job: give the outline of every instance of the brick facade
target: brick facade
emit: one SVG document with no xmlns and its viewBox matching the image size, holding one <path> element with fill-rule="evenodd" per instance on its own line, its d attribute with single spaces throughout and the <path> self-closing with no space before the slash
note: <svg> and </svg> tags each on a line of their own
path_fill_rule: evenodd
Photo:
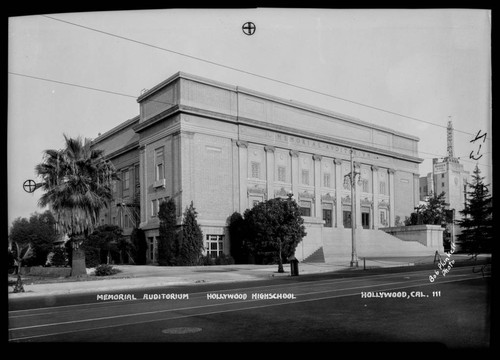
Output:
<svg viewBox="0 0 500 360">
<path fill-rule="evenodd" d="M 300 258 L 304 258 L 335 230 L 344 228 L 346 212 L 350 212 L 350 187 L 343 180 L 350 171 L 350 151 L 353 147 L 356 170 L 362 174 L 355 193 L 357 227 L 373 231 L 381 227 L 395 226 L 396 217 L 403 219 L 411 213 L 419 200 L 418 164 L 423 160 L 418 157 L 418 138 L 343 115 L 250 90 L 182 73 L 178 73 L 138 97 L 141 115 L 95 140 L 95 145 L 106 150 L 117 169 L 140 167 L 140 227 L 144 229 L 151 244 L 151 261 L 155 260 L 154 249 L 158 231 L 158 220 L 154 210 L 161 200 L 170 197 L 175 199 L 178 211 L 178 225 L 182 220 L 182 212 L 193 201 L 205 239 L 218 244 L 213 247 L 228 254 L 230 250 L 226 226 L 228 217 L 235 211 L 242 213 L 256 202 L 279 196 L 286 197 L 289 191 L 306 210 L 305 222 L 308 234 L 302 244 Z M 129 151 L 122 153 L 118 150 L 127 146 Z"/>
</svg>

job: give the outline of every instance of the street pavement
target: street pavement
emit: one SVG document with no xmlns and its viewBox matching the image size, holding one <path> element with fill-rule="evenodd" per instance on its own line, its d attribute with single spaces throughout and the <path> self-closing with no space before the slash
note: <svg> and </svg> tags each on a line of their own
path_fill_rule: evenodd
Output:
<svg viewBox="0 0 500 360">
<path fill-rule="evenodd" d="M 25 293 L 13 293 L 13 287 L 9 286 L 9 299 L 22 298 L 35 296 L 73 294 L 100 291 L 114 291 L 156 287 L 163 287 L 179 285 L 209 284 L 244 281 L 268 280 L 276 277 L 291 276 L 290 264 L 284 264 L 284 273 L 278 273 L 278 265 L 261 265 L 245 264 L 243 265 L 224 265 L 202 266 L 164 267 L 152 265 L 112 265 L 121 272 L 114 275 L 103 277 L 90 275 L 79 278 L 45 278 L 41 280 L 28 277 L 24 280 Z M 323 273 L 328 272 L 350 272 L 376 268 L 412 266 L 422 264 L 433 264 L 434 260 L 433 256 L 425 257 L 401 257 L 370 259 L 360 259 L 357 268 L 350 268 L 348 258 L 338 263 L 299 263 L 298 268 L 299 275 Z M 467 256 L 462 254 L 461 258 L 465 261 Z M 9 280 L 16 279 L 10 275 Z M 457 253 L 456 257 L 461 257 Z"/>
</svg>

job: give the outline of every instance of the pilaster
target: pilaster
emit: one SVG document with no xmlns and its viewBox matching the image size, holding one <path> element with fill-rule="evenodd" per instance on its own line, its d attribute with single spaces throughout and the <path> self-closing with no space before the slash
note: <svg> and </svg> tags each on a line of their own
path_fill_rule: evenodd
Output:
<svg viewBox="0 0 500 360">
<path fill-rule="evenodd" d="M 248 197 L 247 192 L 248 184 L 247 186 L 248 170 L 248 143 L 244 141 L 237 141 L 236 144 L 238 146 L 239 164 L 239 193 L 240 197 L 239 206 L 240 207 L 239 212 L 244 213 L 248 206 Z"/>
<path fill-rule="evenodd" d="M 379 225 L 378 203 L 379 201 L 379 181 L 378 170 L 379 170 L 378 166 L 373 165 L 371 166 L 372 174 L 372 183 L 373 205 L 373 215 L 372 228 L 374 229 L 378 229 Z"/>
<path fill-rule="evenodd" d="M 139 150 L 140 171 L 141 191 L 140 196 L 141 200 L 140 213 L 141 220 L 140 223 L 140 227 L 146 226 L 147 222 L 147 209 L 149 209 L 149 204 L 147 200 L 147 191 L 148 187 L 147 176 L 146 145 L 142 145 Z"/>
<path fill-rule="evenodd" d="M 298 199 L 298 193 L 299 173 L 299 161 L 298 157 L 299 155 L 298 151 L 290 150 L 291 162 L 291 174 L 292 192 L 294 196 Z"/>
<path fill-rule="evenodd" d="M 390 205 L 389 212 L 389 227 L 393 227 L 395 223 L 395 191 L 394 176 L 395 170 L 393 169 L 388 169 L 389 177 L 389 201 Z"/>
<path fill-rule="evenodd" d="M 318 155 L 313 155 L 314 169 L 314 202 L 315 200 L 314 209 L 314 217 L 322 218 L 321 195 L 321 162 L 322 156 Z"/>
<path fill-rule="evenodd" d="M 266 155 L 266 182 L 267 196 L 267 200 L 271 199 L 274 195 L 274 185 L 275 153 L 275 148 L 272 146 L 265 146 L 264 148 Z"/>
<path fill-rule="evenodd" d="M 342 160 L 334 158 L 336 159 L 333 159 L 335 172 L 335 196 L 337 200 L 335 204 L 335 222 L 338 228 L 344 228 L 343 224 L 342 201 L 341 203 L 343 182 L 341 164 L 342 166 Z"/>
</svg>

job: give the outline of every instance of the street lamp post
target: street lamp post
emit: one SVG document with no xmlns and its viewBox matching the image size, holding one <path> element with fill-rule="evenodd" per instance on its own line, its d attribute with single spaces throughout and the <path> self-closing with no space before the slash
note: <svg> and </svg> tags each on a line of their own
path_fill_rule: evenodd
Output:
<svg viewBox="0 0 500 360">
<path fill-rule="evenodd" d="M 352 246 L 352 250 L 350 266 L 353 267 L 358 267 L 358 261 L 356 249 L 356 220 L 355 207 L 356 185 L 356 175 L 360 175 L 360 172 L 356 172 L 354 168 L 353 153 L 353 149 L 351 146 L 350 153 L 350 158 L 351 170 L 349 174 L 345 175 L 344 181 L 349 181 L 351 189 L 351 226 Z"/>
</svg>

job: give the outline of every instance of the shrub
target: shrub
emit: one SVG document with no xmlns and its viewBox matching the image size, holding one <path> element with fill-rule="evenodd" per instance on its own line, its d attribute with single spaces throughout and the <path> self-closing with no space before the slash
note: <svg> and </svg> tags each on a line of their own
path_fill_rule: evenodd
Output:
<svg viewBox="0 0 500 360">
<path fill-rule="evenodd" d="M 106 276 L 115 274 L 119 272 L 119 270 L 114 268 L 110 265 L 106 264 L 102 264 L 102 265 L 97 266 L 95 270 L 95 276 Z"/>
<path fill-rule="evenodd" d="M 85 264 L 87 268 L 91 268 L 96 267 L 100 264 L 101 264 L 100 254 L 100 250 L 97 248 L 86 246 L 85 247 Z"/>
<path fill-rule="evenodd" d="M 207 266 L 214 265 L 215 261 L 214 260 L 210 255 L 200 256 L 198 264 L 203 266 Z"/>
<path fill-rule="evenodd" d="M 234 258 L 231 256 L 223 253 L 219 256 L 215 258 L 209 255 L 201 256 L 199 261 L 199 265 L 207 266 L 214 265 L 230 265 L 235 263 Z"/>
<path fill-rule="evenodd" d="M 55 248 L 54 248 L 52 257 L 50 262 L 52 266 L 61 267 L 65 266 L 68 264 L 68 260 L 67 253 L 64 247 L 57 247 Z"/>
<path fill-rule="evenodd" d="M 221 255 L 215 258 L 215 264 L 218 265 L 230 265 L 235 263 L 234 259 L 232 256 L 222 253 Z"/>
</svg>

